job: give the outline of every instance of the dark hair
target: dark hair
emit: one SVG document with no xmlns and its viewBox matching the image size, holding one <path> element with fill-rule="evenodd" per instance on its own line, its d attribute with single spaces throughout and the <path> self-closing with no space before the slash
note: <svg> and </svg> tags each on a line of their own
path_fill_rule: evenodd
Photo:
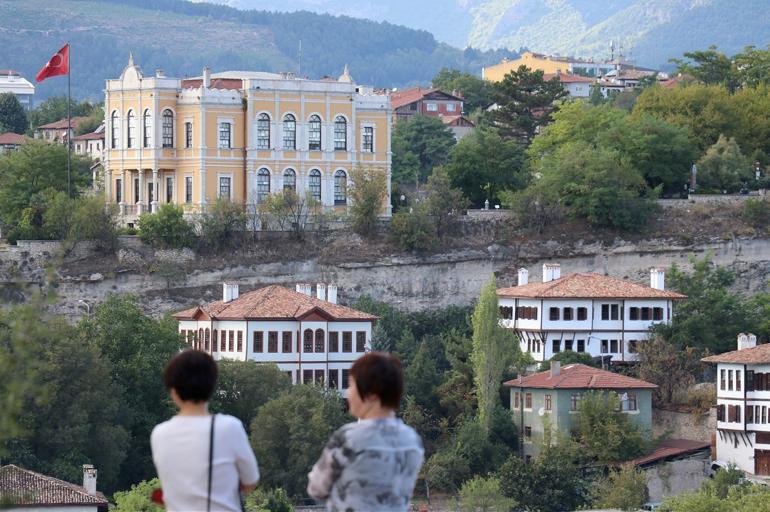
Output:
<svg viewBox="0 0 770 512">
<path fill-rule="evenodd" d="M 359 358 L 351 367 L 350 374 L 354 380 L 359 395 L 363 399 L 373 394 L 379 397 L 381 405 L 398 410 L 403 392 L 403 374 L 400 360 L 395 356 L 385 352 L 370 352 Z"/>
<path fill-rule="evenodd" d="M 166 363 L 163 373 L 164 386 L 169 390 L 175 389 L 181 400 L 186 401 L 201 402 L 208 401 L 212 396 L 216 383 L 218 375 L 217 365 L 213 358 L 208 354 L 199 350 L 185 349 L 175 355 Z"/>
</svg>

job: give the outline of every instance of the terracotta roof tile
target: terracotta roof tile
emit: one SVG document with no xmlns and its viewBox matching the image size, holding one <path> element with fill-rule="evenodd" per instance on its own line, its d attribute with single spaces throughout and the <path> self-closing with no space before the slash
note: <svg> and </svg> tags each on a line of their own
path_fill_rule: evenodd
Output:
<svg viewBox="0 0 770 512">
<path fill-rule="evenodd" d="M 396 109 L 414 102 L 422 98 L 426 95 L 437 90 L 436 88 L 426 88 L 417 87 L 391 92 L 391 105 L 393 109 Z"/>
<path fill-rule="evenodd" d="M 524 285 L 498 289 L 497 293 L 499 297 L 522 298 L 595 298 L 632 299 L 652 299 L 656 298 L 677 300 L 688 298 L 684 295 L 670 291 L 656 289 L 617 278 L 593 273 L 574 273 L 546 283 L 535 282 Z"/>
<path fill-rule="evenodd" d="M 108 505 L 107 501 L 101 493 L 90 495 L 83 487 L 61 480 L 12 465 L 0 466 L 0 502 L 7 498 L 14 505 L 42 505 L 46 506 L 57 505 Z"/>
<path fill-rule="evenodd" d="M 595 79 L 578 75 L 566 73 L 544 73 L 543 79 L 546 81 L 550 80 L 555 77 L 558 77 L 561 83 L 592 83 L 596 81 Z"/>
<path fill-rule="evenodd" d="M 702 361 L 712 363 L 726 363 L 749 364 L 765 364 L 770 363 L 770 343 L 758 345 L 755 347 L 742 349 L 711 356 L 703 358 Z"/>
<path fill-rule="evenodd" d="M 19 145 L 24 143 L 28 140 L 25 136 L 10 132 L 0 134 L 0 145 Z"/>
<path fill-rule="evenodd" d="M 315 310 L 325 314 L 336 320 L 377 320 L 378 317 L 294 291 L 278 285 L 272 285 L 246 293 L 227 303 L 216 301 L 182 311 L 172 315 L 178 319 L 191 319 L 200 311 L 215 319 L 221 320 L 262 319 L 298 319 Z"/>
<path fill-rule="evenodd" d="M 104 132 L 92 132 L 94 133 L 89 133 L 76 136 L 73 140 L 102 140 L 106 137 L 105 136 Z"/>
<path fill-rule="evenodd" d="M 559 375 L 552 377 L 550 370 L 524 377 L 520 380 L 515 378 L 503 384 L 510 387 L 520 387 L 554 389 L 650 389 L 657 388 L 657 385 L 648 382 L 581 364 L 576 363 L 565 366 L 561 368 Z"/>
<path fill-rule="evenodd" d="M 635 466 L 641 466 L 662 460 L 695 453 L 710 449 L 710 444 L 706 442 L 683 439 L 666 439 L 650 453 L 629 461 Z"/>
<path fill-rule="evenodd" d="M 37 127 L 37 129 L 67 129 L 67 118 L 60 120 Z M 87 117 L 83 116 L 77 116 L 72 118 L 71 116 L 70 125 L 73 130 L 76 129 L 79 123 L 87 119 Z"/>
</svg>

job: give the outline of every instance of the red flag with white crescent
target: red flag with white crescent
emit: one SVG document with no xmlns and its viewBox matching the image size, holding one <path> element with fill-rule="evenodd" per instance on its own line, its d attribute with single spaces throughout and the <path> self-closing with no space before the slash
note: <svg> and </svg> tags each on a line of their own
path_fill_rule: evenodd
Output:
<svg viewBox="0 0 770 512">
<path fill-rule="evenodd" d="M 69 44 L 65 44 L 47 63 L 39 72 L 35 78 L 36 82 L 41 82 L 46 79 L 54 76 L 67 75 L 69 72 Z"/>
</svg>

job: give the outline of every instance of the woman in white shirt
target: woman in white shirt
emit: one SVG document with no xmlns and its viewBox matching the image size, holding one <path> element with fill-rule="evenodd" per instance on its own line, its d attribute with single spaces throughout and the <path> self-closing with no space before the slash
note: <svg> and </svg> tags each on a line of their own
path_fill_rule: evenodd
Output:
<svg viewBox="0 0 770 512">
<path fill-rule="evenodd" d="M 165 366 L 163 375 L 164 383 L 179 411 L 177 415 L 155 427 L 151 435 L 151 445 L 154 463 L 161 482 L 166 509 L 171 512 L 241 512 L 240 494 L 253 491 L 259 480 L 257 462 L 242 423 L 235 417 L 221 414 L 211 415 L 208 410 L 208 403 L 214 391 L 218 374 L 216 362 L 205 352 L 187 349 L 174 356 Z"/>
</svg>

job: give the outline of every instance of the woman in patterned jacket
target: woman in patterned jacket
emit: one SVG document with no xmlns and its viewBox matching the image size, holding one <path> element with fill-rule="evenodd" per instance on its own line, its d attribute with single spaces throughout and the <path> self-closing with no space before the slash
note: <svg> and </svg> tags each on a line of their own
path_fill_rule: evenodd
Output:
<svg viewBox="0 0 770 512">
<path fill-rule="evenodd" d="M 395 416 L 403 393 L 403 376 L 399 359 L 387 353 L 372 352 L 358 359 L 352 366 L 347 396 L 350 412 L 359 421 L 344 425 L 333 434 L 309 475 L 308 493 L 315 499 L 325 502 L 327 510 L 348 512 L 407 511 L 415 484 L 424 456 L 422 441 L 417 433 Z"/>
</svg>

